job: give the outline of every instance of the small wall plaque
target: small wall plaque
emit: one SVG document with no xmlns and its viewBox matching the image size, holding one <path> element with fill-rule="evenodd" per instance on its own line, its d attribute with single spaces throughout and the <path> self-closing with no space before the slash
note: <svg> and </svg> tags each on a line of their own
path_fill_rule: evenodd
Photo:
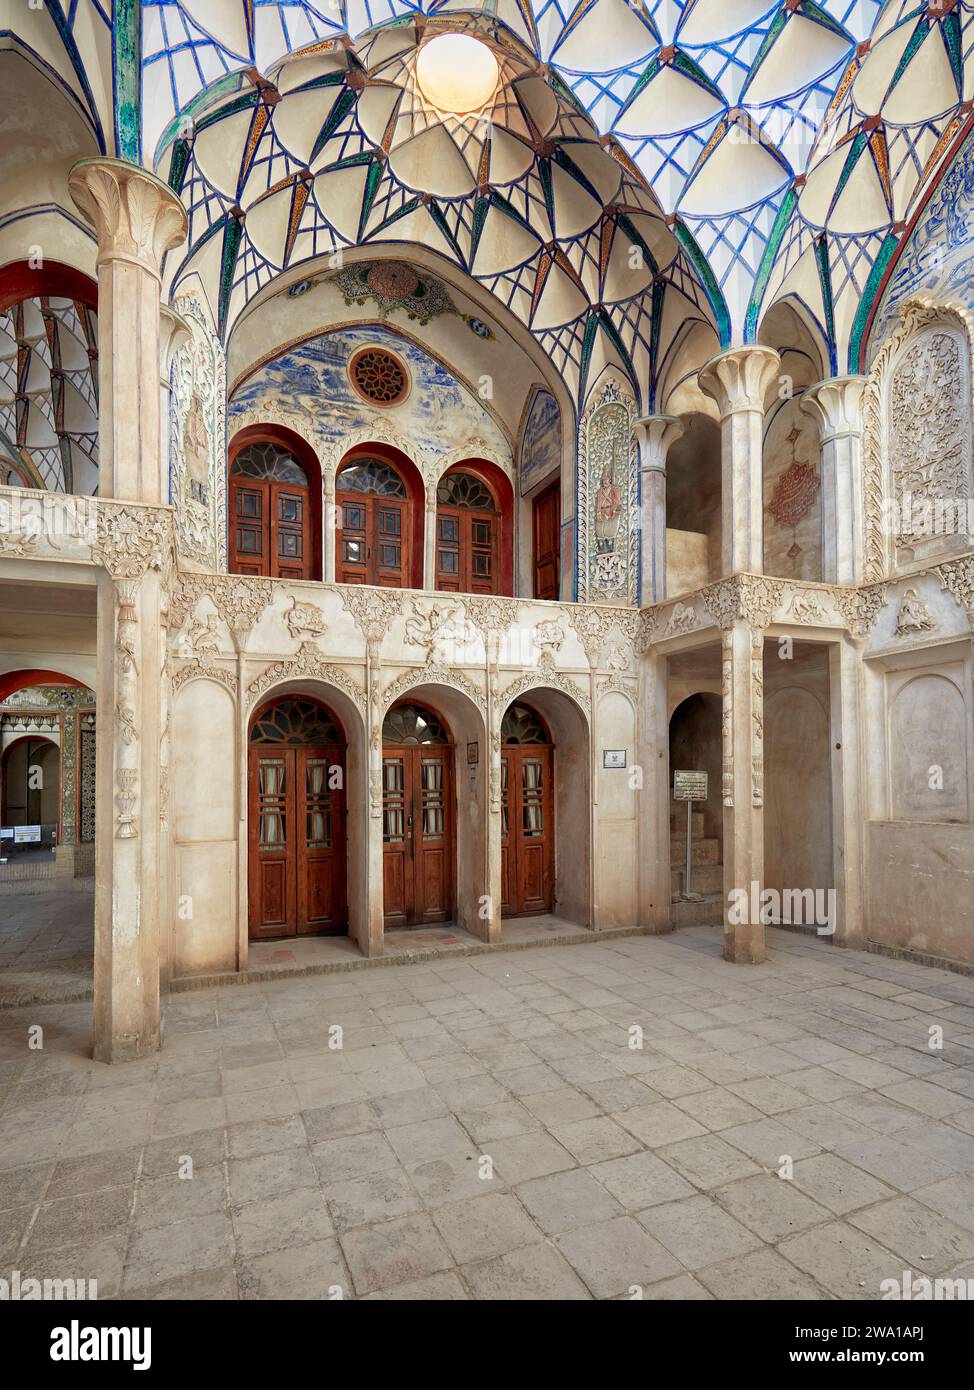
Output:
<svg viewBox="0 0 974 1390">
<path fill-rule="evenodd" d="M 479 762 L 479 742 L 468 742 L 467 747 L 467 761 L 468 765 L 473 765 Z"/>
<path fill-rule="evenodd" d="M 706 771 L 674 770 L 673 798 L 678 801 L 682 800 L 689 801 L 706 800 L 708 795 L 708 775 Z"/>
<path fill-rule="evenodd" d="M 603 752 L 603 767 L 606 769 L 625 769 L 627 766 L 627 750 L 623 749 L 621 750 L 605 749 Z"/>
</svg>

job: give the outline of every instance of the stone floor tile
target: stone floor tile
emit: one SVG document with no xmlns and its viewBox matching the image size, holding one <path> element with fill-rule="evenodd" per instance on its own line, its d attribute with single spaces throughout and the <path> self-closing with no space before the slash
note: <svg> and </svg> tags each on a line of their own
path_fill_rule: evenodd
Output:
<svg viewBox="0 0 974 1390">
<path fill-rule="evenodd" d="M 892 1189 L 835 1154 L 823 1153 L 796 1163 L 793 1172 L 793 1181 L 795 1186 L 834 1213 L 841 1215 L 893 1195 Z"/>
<path fill-rule="evenodd" d="M 552 1136 L 561 1144 L 582 1164 L 592 1164 L 628 1155 L 640 1150 L 642 1145 L 609 1117 L 579 1120 L 552 1128 Z"/>
<path fill-rule="evenodd" d="M 719 1132 L 734 1126 L 762 1120 L 763 1113 L 723 1087 L 711 1087 L 710 1089 L 689 1094 L 678 1098 L 674 1104 L 707 1130 Z M 681 1137 L 692 1137 L 692 1135 L 674 1136 L 674 1140 Z"/>
<path fill-rule="evenodd" d="M 228 1204 L 227 1189 L 222 1166 L 203 1169 L 191 1177 L 167 1176 L 141 1182 L 138 1187 L 133 1218 L 136 1229 L 144 1230 L 167 1225 L 193 1217 L 206 1215 L 225 1210 Z"/>
<path fill-rule="evenodd" d="M 452 1116 L 419 1121 L 393 1129 L 386 1129 L 384 1137 L 403 1164 L 412 1164 L 449 1154 L 473 1152 L 475 1147 L 465 1131 Z"/>
<path fill-rule="evenodd" d="M 709 1134 L 702 1137 L 685 1140 L 662 1149 L 659 1156 L 699 1188 L 712 1189 L 734 1180 L 758 1172 L 756 1164 L 717 1135 Z"/>
<path fill-rule="evenodd" d="M 489 1193 L 482 1196 L 440 1207 L 431 1213 L 436 1226 L 457 1264 L 464 1265 L 492 1258 L 517 1248 L 543 1240 L 543 1236 L 514 1194 L 506 1193 Z"/>
<path fill-rule="evenodd" d="M 151 1287 L 174 1277 L 224 1265 L 232 1261 L 234 1252 L 232 1227 L 228 1214 L 219 1213 L 137 1233 L 132 1237 L 125 1266 L 122 1288 L 124 1296 L 134 1290 Z"/>
<path fill-rule="evenodd" d="M 353 1297 L 354 1293 L 337 1240 L 326 1239 L 243 1260 L 237 1265 L 240 1296 L 245 1299 L 318 1301 Z"/>
<path fill-rule="evenodd" d="M 428 1214 L 415 1214 L 375 1225 L 351 1230 L 340 1237 L 341 1246 L 352 1277 L 356 1293 L 360 1295 L 413 1281 L 451 1267 L 451 1258 Z"/>
<path fill-rule="evenodd" d="M 580 1226 L 556 1237 L 555 1243 L 596 1298 L 608 1299 L 628 1292 L 630 1296 L 650 1285 L 683 1272 L 679 1262 L 632 1217 L 621 1216 L 616 1219 Z"/>
<path fill-rule="evenodd" d="M 481 1157 L 471 1145 L 468 1152 L 451 1153 L 410 1165 L 407 1171 L 425 1206 L 430 1208 L 481 1195 L 487 1191 L 502 1190 L 507 1184 L 504 1176 L 495 1165 L 489 1168 L 483 1165 Z"/>
<path fill-rule="evenodd" d="M 755 1233 L 739 1223 L 712 1199 L 701 1195 L 651 1207 L 636 1214 L 640 1223 L 688 1269 L 693 1270 L 708 1266 L 761 1247 L 762 1241 Z"/>
<path fill-rule="evenodd" d="M 252 1121 L 228 1126 L 229 1153 L 232 1158 L 247 1158 L 305 1146 L 309 1141 L 309 1134 L 300 1115 L 281 1119 Z"/>
<path fill-rule="evenodd" d="M 231 1214 L 238 1255 L 247 1258 L 330 1238 L 335 1232 L 322 1193 L 317 1189 L 302 1188 L 242 1205 L 234 1205 Z"/>
<path fill-rule="evenodd" d="M 469 1300 L 470 1296 L 458 1274 L 452 1271 L 443 1271 L 418 1280 L 374 1292 L 365 1296 L 365 1301 L 458 1301 Z"/>
<path fill-rule="evenodd" d="M 830 1211 L 796 1188 L 793 1181 L 770 1174 L 759 1174 L 718 1189 L 714 1195 L 725 1210 L 767 1242 L 772 1244 L 810 1226 L 828 1221 L 833 1216 Z"/>
<path fill-rule="evenodd" d="M 706 1134 L 708 1128 L 672 1102 L 661 1101 L 651 1104 L 633 1107 L 618 1114 L 613 1118 L 646 1146 L 656 1149 L 677 1141 Z"/>
<path fill-rule="evenodd" d="M 792 1263 L 815 1279 L 834 1299 L 878 1299 L 881 1295 L 881 1284 L 884 1279 L 902 1277 L 903 1260 L 846 1222 L 836 1222 L 816 1227 L 781 1242 L 778 1250 Z"/>
<path fill-rule="evenodd" d="M 228 1164 L 228 1175 L 231 1201 L 236 1205 L 266 1199 L 297 1188 L 317 1188 L 322 1164 L 317 1158 L 315 1164 L 306 1150 L 293 1149 L 277 1153 L 267 1154 L 245 1159 L 231 1159 Z M 335 1140 L 334 1144 L 341 1144 L 349 1141 Z"/>
<path fill-rule="evenodd" d="M 541 1243 L 520 1248 L 491 1260 L 464 1266 L 461 1272 L 474 1297 L 479 1300 L 525 1301 L 578 1301 L 590 1299 L 591 1295 L 565 1258 L 552 1245 Z"/>
<path fill-rule="evenodd" d="M 602 1222 L 623 1214 L 621 1204 L 586 1170 L 576 1169 L 529 1180 L 517 1186 L 514 1193 L 542 1230 L 549 1235 L 561 1233 L 591 1222 Z"/>
<path fill-rule="evenodd" d="M 377 1223 L 383 1220 L 420 1211 L 423 1205 L 421 1198 L 405 1171 L 399 1168 L 390 1168 L 360 1178 L 325 1186 L 323 1190 L 336 1231 L 343 1232 L 357 1226 Z"/>
<path fill-rule="evenodd" d="M 956 1222 L 968 1230 L 974 1231 L 974 1175 L 967 1174 L 952 1177 L 916 1190 L 913 1194 L 914 1199 Z"/>
<path fill-rule="evenodd" d="M 862 1210 L 848 1217 L 850 1223 L 873 1237 L 919 1271 L 931 1275 L 944 1273 L 961 1261 L 974 1258 L 974 1231 L 932 1210 L 929 1206 L 909 1197 L 897 1197 Z"/>
<path fill-rule="evenodd" d="M 540 1132 L 528 1133 L 497 1141 L 490 1145 L 488 1151 L 493 1160 L 495 1169 L 510 1187 L 532 1178 L 546 1175 L 576 1166 L 574 1157 L 550 1136 Z"/>
<path fill-rule="evenodd" d="M 766 1248 L 726 1260 L 697 1271 L 696 1278 L 716 1299 L 746 1301 L 821 1301 L 826 1295 L 824 1290 L 810 1277 L 800 1271 L 773 1249 Z"/>
<path fill-rule="evenodd" d="M 364 1176 L 397 1166 L 396 1155 L 382 1133 L 367 1132 L 324 1140 L 314 1145 L 311 1152 L 320 1182 L 324 1186 Z M 233 1177 L 233 1165 L 231 1165 L 231 1185 Z"/>
<path fill-rule="evenodd" d="M 60 1247 L 84 1242 L 89 1243 L 123 1232 L 128 1227 L 135 1188 L 130 1186 L 109 1188 L 41 1203 L 31 1229 L 26 1247 L 29 1252 Z"/>
</svg>

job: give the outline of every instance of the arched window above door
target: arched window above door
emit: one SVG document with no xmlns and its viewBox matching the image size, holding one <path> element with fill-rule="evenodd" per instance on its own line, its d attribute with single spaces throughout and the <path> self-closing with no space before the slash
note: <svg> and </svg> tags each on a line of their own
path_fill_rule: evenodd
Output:
<svg viewBox="0 0 974 1390">
<path fill-rule="evenodd" d="M 336 579 L 340 582 L 395 587 L 408 587 L 411 505 L 405 479 L 391 463 L 378 457 L 360 457 L 341 468 L 336 479 L 337 532 L 336 541 Z"/>
<path fill-rule="evenodd" d="M 449 742 L 449 738 L 438 718 L 430 710 L 414 705 L 406 704 L 395 706 L 386 716 L 383 725 L 383 743 L 399 745 L 444 744 Z"/>
<path fill-rule="evenodd" d="M 439 591 L 494 594 L 500 592 L 501 517 L 494 492 L 478 474 L 462 469 L 453 469 L 442 478 L 437 490 L 437 510 L 435 562 L 436 566 L 435 585 Z"/>
<path fill-rule="evenodd" d="M 270 432 L 253 436 L 250 431 L 232 446 L 229 476 L 229 509 L 230 513 L 229 568 L 234 573 L 303 580 L 319 578 L 320 483 L 312 459 L 306 459 L 287 439 L 274 437 Z"/>
<path fill-rule="evenodd" d="M 548 744 L 552 741 L 541 719 L 534 710 L 523 704 L 516 703 L 511 705 L 503 716 L 501 732 L 501 744 Z"/>
</svg>

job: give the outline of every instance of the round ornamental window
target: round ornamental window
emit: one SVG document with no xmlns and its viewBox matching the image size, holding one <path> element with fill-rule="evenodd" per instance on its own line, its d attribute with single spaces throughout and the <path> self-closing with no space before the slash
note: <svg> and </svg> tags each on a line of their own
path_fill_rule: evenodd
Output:
<svg viewBox="0 0 974 1390">
<path fill-rule="evenodd" d="M 366 347 L 354 356 L 349 367 L 349 374 L 352 384 L 362 397 L 374 404 L 385 407 L 399 404 L 408 394 L 410 382 L 405 366 L 393 353 L 379 347 Z"/>
</svg>

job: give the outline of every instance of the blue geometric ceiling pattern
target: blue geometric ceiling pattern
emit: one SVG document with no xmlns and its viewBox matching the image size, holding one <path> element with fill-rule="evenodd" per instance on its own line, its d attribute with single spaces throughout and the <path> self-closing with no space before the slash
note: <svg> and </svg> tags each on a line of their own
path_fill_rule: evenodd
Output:
<svg viewBox="0 0 974 1390">
<path fill-rule="evenodd" d="M 754 339 L 767 308 L 783 299 L 800 306 L 834 371 L 856 366 L 875 293 L 924 200 L 967 129 L 973 107 L 971 0 L 655 0 L 420 0 L 141 0 L 92 0 L 46 0 L 43 12 L 24 11 L 12 28 L 87 108 L 104 146 L 169 173 L 175 155 L 183 193 L 193 199 L 194 247 L 234 208 L 239 263 L 220 267 L 225 329 L 245 296 L 283 268 L 249 233 L 252 210 L 233 200 L 218 214 L 217 203 L 256 186 L 226 191 L 210 179 L 192 147 L 222 103 L 254 99 L 270 114 L 252 162 L 279 179 L 302 173 L 312 189 L 324 168 L 373 168 L 368 216 L 360 226 L 337 228 L 316 195 L 306 200 L 321 213 L 295 225 L 286 263 L 320 245 L 382 240 L 396 215 L 403 233 L 409 194 L 421 197 L 455 259 L 502 296 L 578 373 L 594 340 L 642 373 L 664 357 L 675 334 L 656 320 L 670 291 L 726 342 Z M 536 167 L 524 173 L 517 211 L 529 222 L 539 213 L 554 277 L 568 278 L 584 305 L 566 322 L 538 328 L 538 253 L 483 276 L 469 257 L 479 217 L 493 218 L 511 181 L 489 177 L 492 200 L 487 208 L 472 193 L 422 188 L 406 154 L 393 155 L 402 130 L 385 143 L 374 109 L 361 125 L 356 113 L 372 83 L 409 89 L 409 72 L 389 76 L 389 35 L 407 26 L 415 49 L 431 32 L 469 26 L 510 54 L 506 80 L 524 96 L 529 65 L 553 91 L 558 108 L 547 131 L 505 131 L 538 144 Z M 596 201 L 606 190 L 571 158 L 571 141 L 602 149 L 622 173 L 604 208 L 631 206 L 662 223 L 671 244 L 635 297 L 605 295 L 605 241 L 614 241 L 619 217 L 585 222 L 576 195 L 568 233 L 550 221 L 567 179 Z M 274 128 L 286 57 L 330 39 L 345 55 L 346 74 L 334 80 L 349 96 L 322 145 L 302 168 Z M 128 79 L 133 41 L 142 54 L 139 82 Z M 468 164 L 476 150 L 464 136 L 460 153 Z"/>
</svg>

